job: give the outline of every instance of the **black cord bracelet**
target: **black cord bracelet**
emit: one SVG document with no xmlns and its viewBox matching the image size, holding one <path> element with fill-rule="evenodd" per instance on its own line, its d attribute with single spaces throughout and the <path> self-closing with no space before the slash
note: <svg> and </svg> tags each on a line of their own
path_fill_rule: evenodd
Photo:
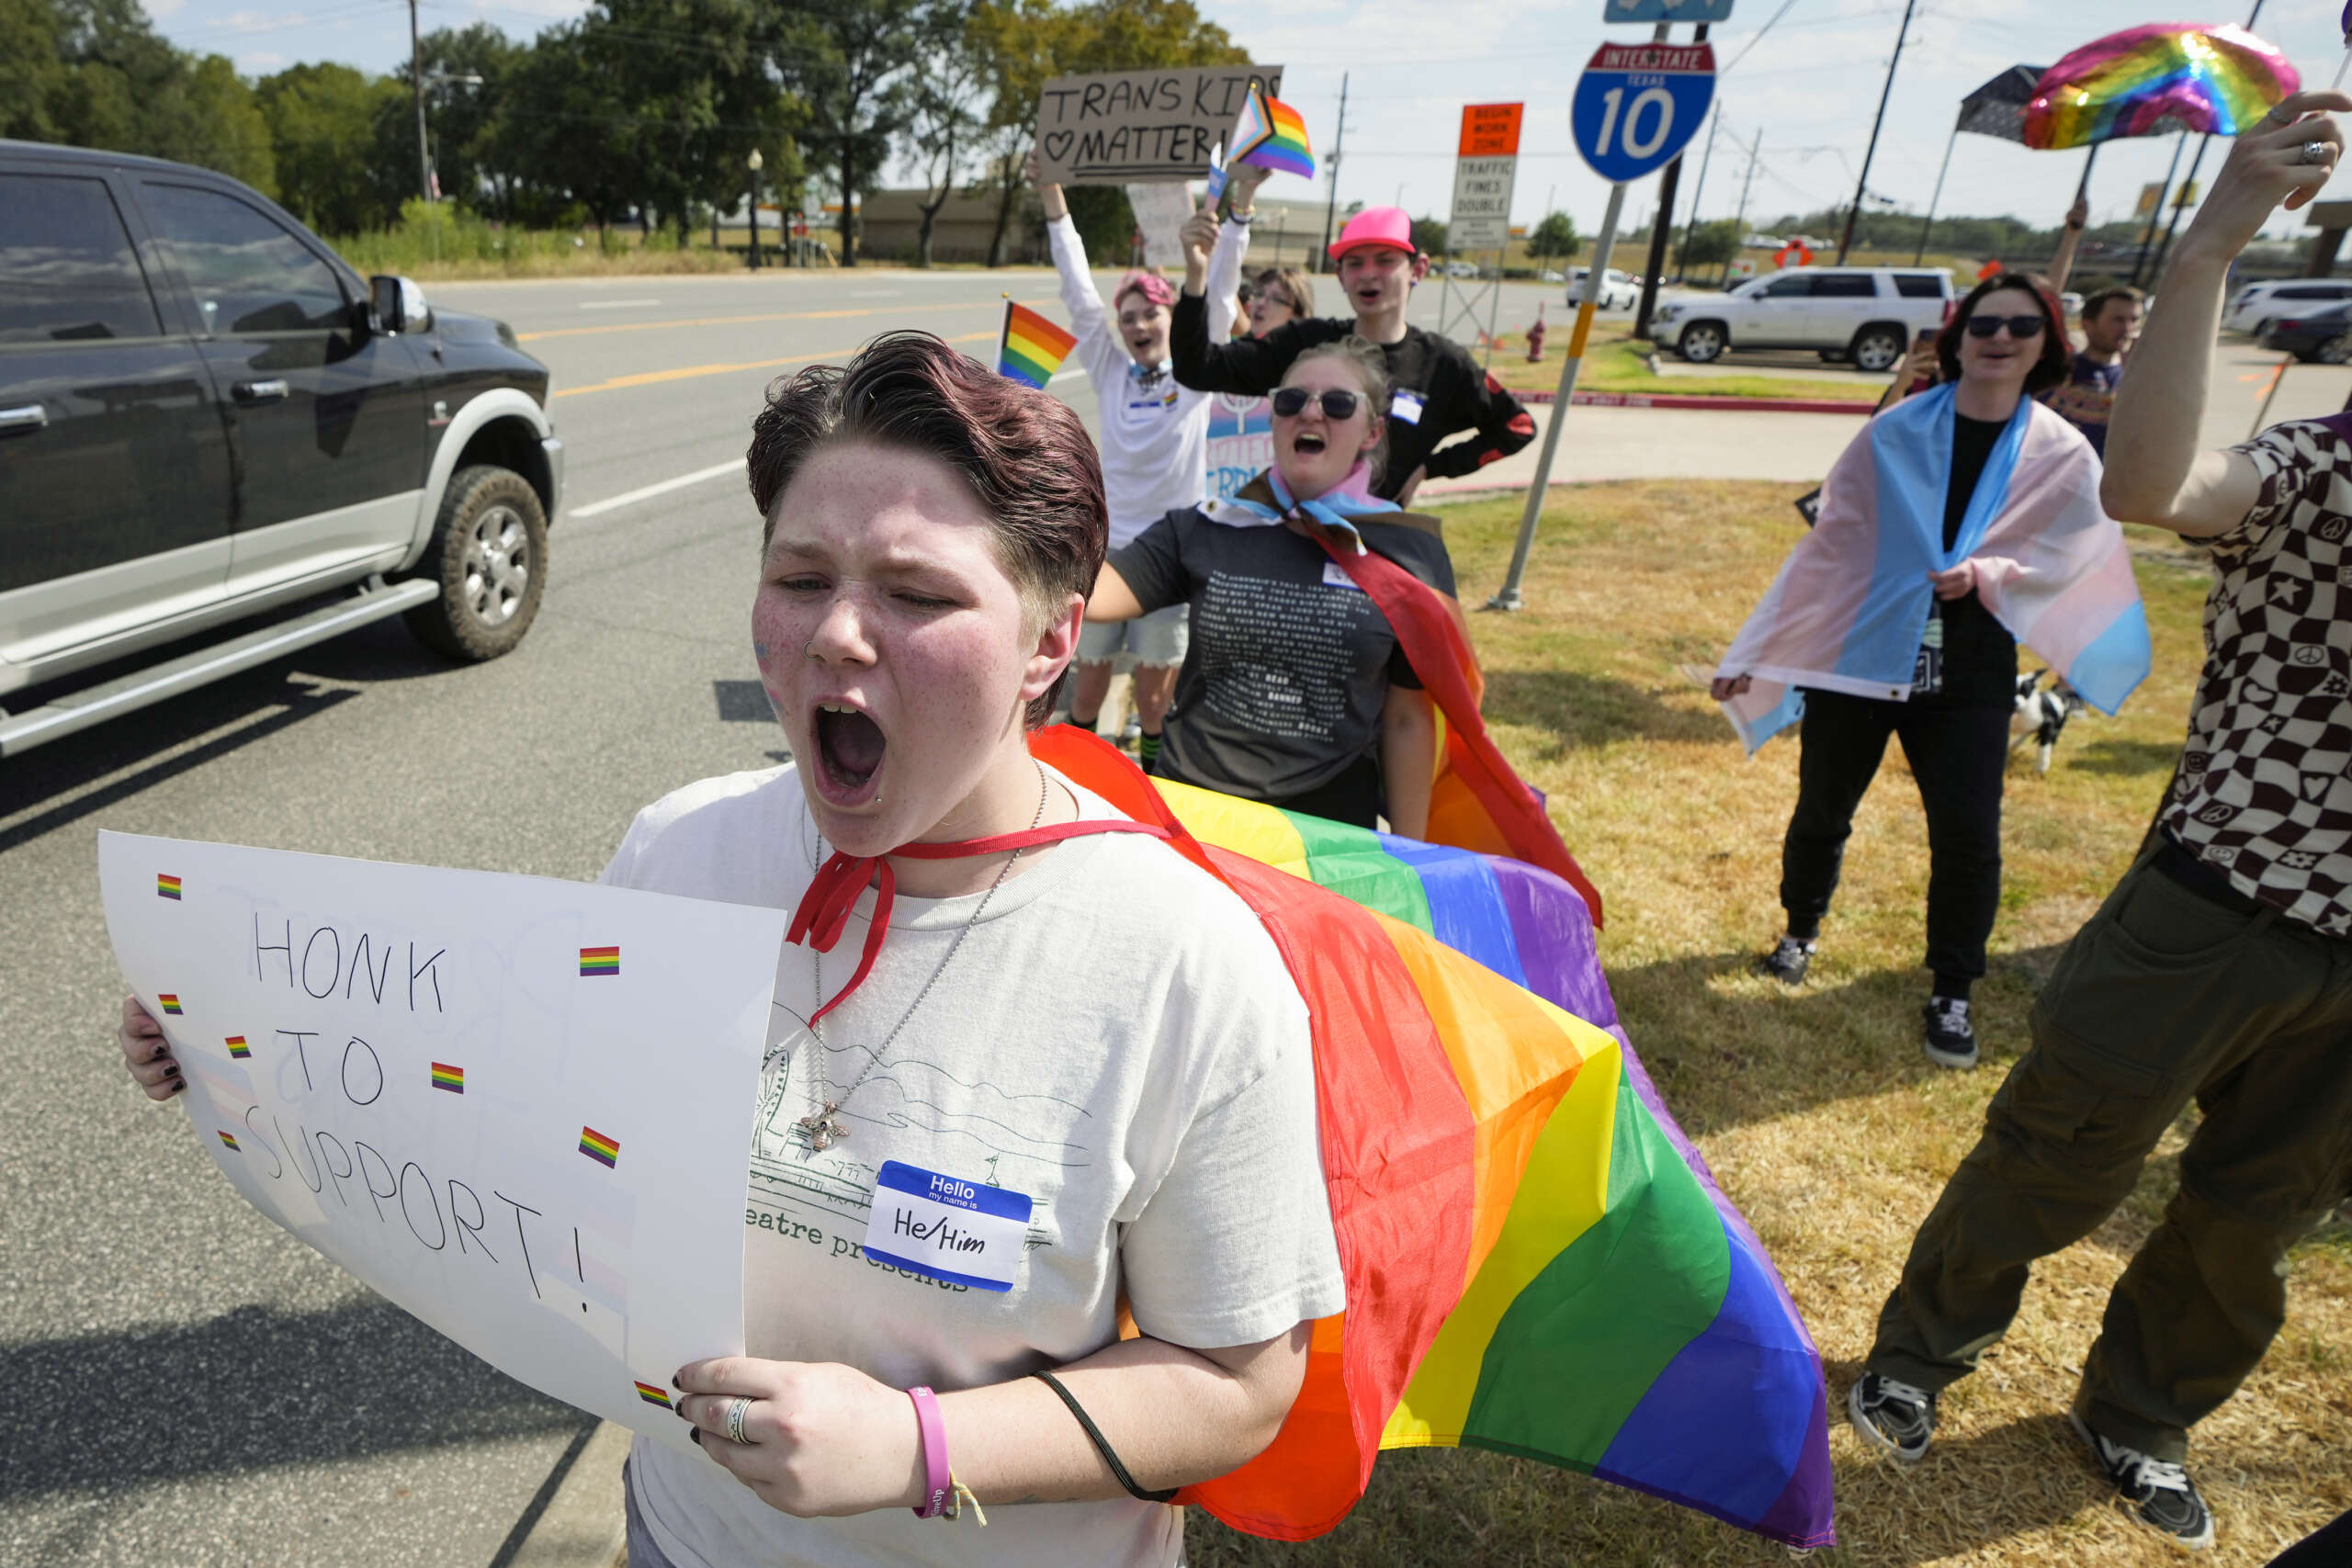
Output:
<svg viewBox="0 0 2352 1568">
<path fill-rule="evenodd" d="M 1169 1503 L 1176 1497 L 1178 1489 L 1153 1491 L 1144 1489 L 1137 1483 L 1097 1427 L 1066 1387 L 1048 1371 L 1040 1371 L 1032 1374 L 1051 1388 L 1078 1421 L 1116 1479 L 1127 1493 L 1140 1500 L 1152 1503 Z"/>
</svg>

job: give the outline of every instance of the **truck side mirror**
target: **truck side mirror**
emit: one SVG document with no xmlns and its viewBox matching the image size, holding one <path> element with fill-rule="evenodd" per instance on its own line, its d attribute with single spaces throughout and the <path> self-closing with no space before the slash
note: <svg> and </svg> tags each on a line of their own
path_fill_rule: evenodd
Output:
<svg viewBox="0 0 2352 1568">
<path fill-rule="evenodd" d="M 369 278 L 369 306 L 372 326 L 376 332 L 392 335 L 414 334 L 429 330 L 433 317 L 422 290 L 414 281 L 400 275 L 376 275 Z"/>
</svg>

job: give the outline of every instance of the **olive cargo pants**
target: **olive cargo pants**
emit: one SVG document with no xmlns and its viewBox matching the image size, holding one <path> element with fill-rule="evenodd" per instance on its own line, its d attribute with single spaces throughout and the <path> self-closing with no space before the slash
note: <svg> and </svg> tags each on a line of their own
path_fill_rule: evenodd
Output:
<svg viewBox="0 0 2352 1568">
<path fill-rule="evenodd" d="M 2066 950 L 2031 1014 L 2031 1046 L 1990 1102 L 1984 1135 L 1956 1171 L 1916 1238 L 1900 1281 L 1883 1309 L 1868 1370 L 1934 1391 L 1964 1376 L 2013 1320 L 2032 1262 L 2092 1233 L 2133 1189 L 2146 1156 L 2193 1098 L 2204 1114 L 2180 1160 L 2180 1190 L 2112 1291 L 2075 1408 L 2099 1435 L 2166 1461 L 2185 1460 L 2188 1427 L 2226 1400 L 2256 1365 L 2285 1318 L 2285 1251 L 2344 1197 L 2352 1176 L 2352 941 L 2332 939 L 2235 896 L 2191 890 L 2154 863 L 2161 850 L 2143 855 Z"/>
</svg>

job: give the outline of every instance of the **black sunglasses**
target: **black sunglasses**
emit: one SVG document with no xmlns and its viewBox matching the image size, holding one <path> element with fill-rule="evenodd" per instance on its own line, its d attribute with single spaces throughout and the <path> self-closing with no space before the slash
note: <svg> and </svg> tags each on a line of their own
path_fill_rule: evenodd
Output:
<svg viewBox="0 0 2352 1568">
<path fill-rule="evenodd" d="M 1973 313 L 1965 324 L 1969 335 L 1982 339 L 1991 339 L 2006 324 L 2008 328 L 2012 338 L 2022 341 L 2040 336 L 2045 329 L 2045 320 L 2038 313 L 2006 317 Z"/>
<path fill-rule="evenodd" d="M 1345 421 L 1355 415 L 1363 400 L 1356 392 L 1337 389 L 1321 391 L 1319 399 L 1321 409 L 1327 418 L 1333 421 Z M 1311 395 L 1307 388 L 1285 387 L 1272 392 L 1270 399 L 1272 414 L 1284 418 L 1295 418 L 1305 411 Z"/>
</svg>

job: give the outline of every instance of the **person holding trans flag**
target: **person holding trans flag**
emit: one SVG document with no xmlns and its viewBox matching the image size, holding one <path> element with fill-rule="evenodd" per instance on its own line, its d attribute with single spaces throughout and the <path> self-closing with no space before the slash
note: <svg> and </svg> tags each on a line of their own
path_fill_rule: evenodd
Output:
<svg viewBox="0 0 2352 1568">
<path fill-rule="evenodd" d="M 1781 895 L 1788 927 L 1759 967 L 1790 985 L 1804 978 L 1835 890 L 1854 814 L 1878 771 L 1890 735 L 1900 738 L 1927 811 L 1930 852 L 1926 956 L 1934 985 L 1925 1010 L 1924 1051 L 1939 1066 L 1973 1068 L 1979 1053 L 1969 1005 L 2000 899 L 2000 808 L 2021 640 L 2093 705 L 2110 715 L 2149 671 L 2148 630 L 2120 530 L 2098 507 L 2099 462 L 2081 433 L 2033 396 L 2065 378 L 2071 356 L 2058 299 L 2039 276 L 2002 273 L 1979 284 L 1958 306 L 1937 344 L 1944 382 L 1872 419 L 1830 470 L 1816 526 L 1801 540 L 1722 661 L 1712 689 L 1750 752 L 1802 715 L 1799 795 L 1784 840 Z"/>
<path fill-rule="evenodd" d="M 1940 1392 L 1969 1373 L 2015 1319 L 2031 1264 L 2095 1232 L 2135 1190 L 2147 1157 L 2195 1103 L 2201 1113 L 2179 1158 L 2178 1191 L 2109 1294 L 2098 1338 L 2086 1354 L 2070 1418 L 2096 1463 L 2138 1519 L 2182 1548 L 2210 1547 L 2215 1520 L 2187 1470 L 2188 1428 L 2229 1399 L 2258 1364 L 2285 1320 L 2288 1252 L 2352 1187 L 2352 417 L 2289 422 L 2230 450 L 2198 451 L 2228 268 L 2280 207 L 2302 207 L 2336 171 L 2344 138 L 2322 110 L 2352 110 L 2352 96 L 2291 95 L 2237 140 L 2211 191 L 2185 231 L 2111 413 L 2101 499 L 2117 517 L 2170 530 L 2210 548 L 2216 576 L 2203 618 L 2205 652 L 2180 763 L 2150 839 L 2097 914 L 2075 935 L 2034 1005 L 2031 1045 L 1991 1102 L 1982 1140 L 1962 1162 L 1917 1235 L 1849 1404 L 1857 1431 L 1868 1444 L 1915 1461 L 1930 1447 Z"/>
<path fill-rule="evenodd" d="M 1130 272 L 1120 281 L 1107 311 L 1090 273 L 1087 254 L 1059 184 L 1039 186 L 1064 305 L 1078 340 L 1077 352 L 1095 391 L 1099 409 L 1097 438 L 1110 516 L 1111 548 L 1122 547 L 1171 509 L 1190 505 L 1206 492 L 1206 439 L 1212 406 L 1206 394 L 1181 386 L 1172 375 L 1168 348 L 1174 288 L 1155 272 Z M 1133 694 L 1139 728 L 1137 756 L 1148 772 L 1159 757 L 1166 716 L 1188 644 L 1188 611 L 1179 604 L 1125 626 L 1088 624 L 1081 633 L 1068 721 L 1088 730 L 1097 727 L 1119 653 L 1134 658 Z M 1230 280 L 1219 296 L 1217 331 L 1231 329 L 1233 291 Z"/>
</svg>

